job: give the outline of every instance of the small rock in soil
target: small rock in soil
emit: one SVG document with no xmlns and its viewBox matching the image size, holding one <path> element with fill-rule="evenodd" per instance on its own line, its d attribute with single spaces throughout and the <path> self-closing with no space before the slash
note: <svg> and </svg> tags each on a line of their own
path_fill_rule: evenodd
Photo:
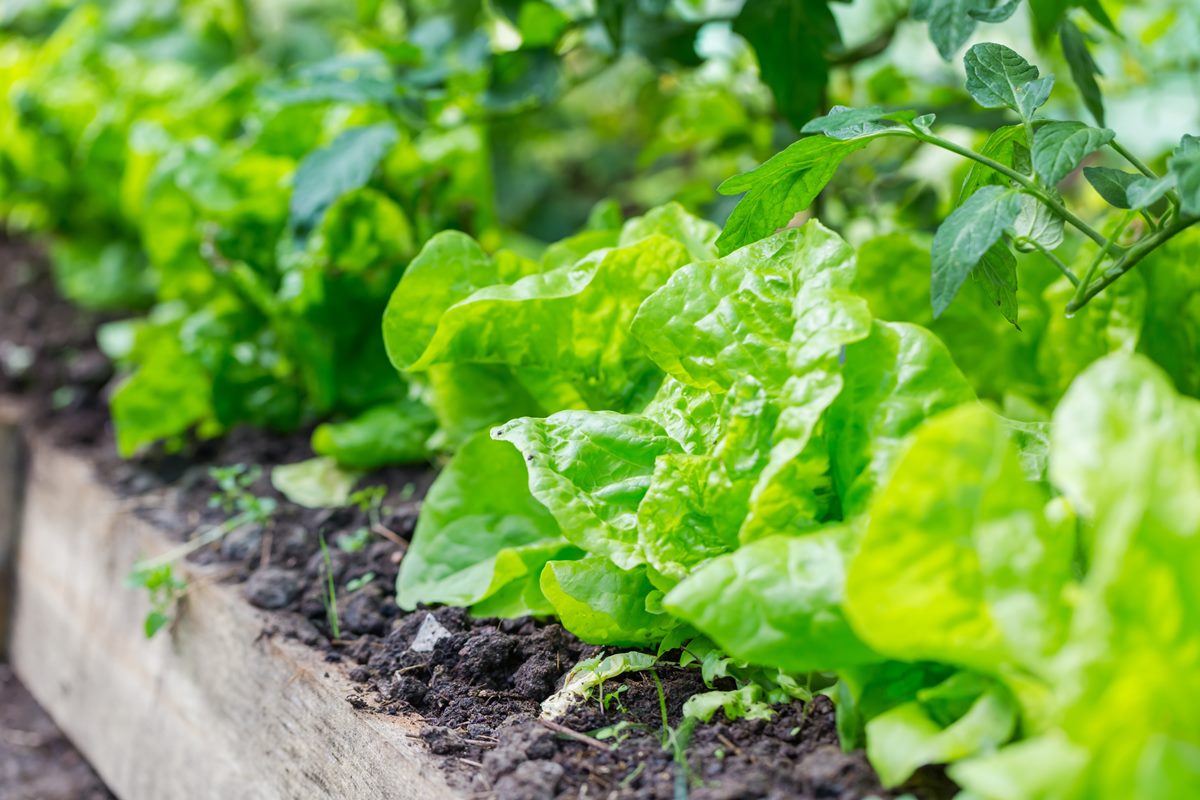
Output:
<svg viewBox="0 0 1200 800">
<path fill-rule="evenodd" d="M 270 610 L 281 609 L 292 603 L 298 596 L 302 587 L 299 577 L 295 571 L 277 567 L 265 567 L 254 572 L 246 582 L 243 589 L 244 594 L 249 602 L 259 608 Z"/>
<path fill-rule="evenodd" d="M 555 762 L 547 760 L 537 760 L 524 762 L 512 772 L 498 780 L 494 789 L 497 800 L 553 800 L 565 769 Z"/>
<path fill-rule="evenodd" d="M 450 632 L 439 622 L 433 614 L 427 614 L 422 622 L 410 646 L 411 650 L 424 653 L 432 652 L 438 641 L 451 636 Z"/>
</svg>

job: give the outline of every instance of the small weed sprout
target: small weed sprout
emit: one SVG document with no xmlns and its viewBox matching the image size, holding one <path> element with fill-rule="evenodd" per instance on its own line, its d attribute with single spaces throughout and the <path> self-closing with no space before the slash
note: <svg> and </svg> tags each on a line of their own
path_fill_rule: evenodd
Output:
<svg viewBox="0 0 1200 800">
<path fill-rule="evenodd" d="M 347 582 L 345 587 L 348 593 L 352 593 L 357 591 L 369 584 L 376 578 L 376 574 L 370 571 L 357 578 L 352 579 Z"/>
<path fill-rule="evenodd" d="M 605 714 L 609 713 L 610 706 L 615 706 L 618 711 L 623 714 L 626 710 L 622 702 L 621 697 L 628 689 L 628 685 L 622 684 L 611 692 L 605 692 L 601 691 L 600 703 L 601 709 Z"/>
<path fill-rule="evenodd" d="M 339 534 L 335 540 L 338 548 L 342 551 L 348 553 L 356 553 L 362 551 L 370 540 L 370 530 L 366 527 L 360 527 L 350 534 Z"/>
<path fill-rule="evenodd" d="M 187 586 L 186 582 L 174 574 L 172 563 L 153 566 L 135 567 L 125 581 L 130 588 L 144 588 L 149 592 L 151 609 L 144 619 L 143 626 L 145 636 L 148 640 L 172 620 L 171 610 Z"/>
<path fill-rule="evenodd" d="M 319 536 L 320 549 L 322 553 L 326 576 L 326 591 L 322 598 L 326 613 L 327 620 L 335 640 L 341 638 L 340 629 L 340 623 L 337 606 L 337 599 L 333 575 L 332 560 L 323 532 Z"/>
<path fill-rule="evenodd" d="M 382 523 L 383 516 L 388 510 L 383 504 L 386 494 L 386 487 L 382 485 L 376 485 L 357 490 L 349 495 L 349 504 L 355 506 L 368 516 L 369 524 L 373 527 Z"/>
<path fill-rule="evenodd" d="M 223 467 L 212 467 L 208 474 L 217 484 L 218 490 L 211 495 L 208 502 L 209 507 L 221 509 L 232 516 L 160 556 L 135 563 L 127 579 L 127 586 L 146 589 L 150 594 L 151 609 L 144 621 L 144 631 L 147 638 L 151 638 L 171 620 L 174 606 L 186 588 L 186 581 L 174 574 L 173 565 L 181 559 L 235 531 L 251 525 L 268 525 L 276 509 L 276 502 L 273 498 L 256 496 L 249 488 L 262 476 L 262 467 L 235 464 Z"/>
</svg>

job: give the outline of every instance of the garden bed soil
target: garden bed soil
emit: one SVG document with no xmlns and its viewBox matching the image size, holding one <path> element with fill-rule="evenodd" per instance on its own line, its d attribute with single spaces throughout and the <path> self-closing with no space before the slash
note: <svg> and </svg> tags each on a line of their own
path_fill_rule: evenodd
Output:
<svg viewBox="0 0 1200 800">
<path fill-rule="evenodd" d="M 657 688 L 648 673 L 627 675 L 620 705 L 576 704 L 553 730 L 539 719 L 540 705 L 579 659 L 598 653 L 553 623 L 531 619 L 473 619 L 457 608 L 422 609 L 406 615 L 394 604 L 394 582 L 424 494 L 435 473 L 431 466 L 382 470 L 363 479 L 360 486 L 386 486 L 384 526 L 356 553 L 332 546 L 342 536 L 370 523 L 357 507 L 313 510 L 286 503 L 269 484 L 270 467 L 311 457 L 306 431 L 284 437 L 240 429 L 177 454 L 157 449 L 129 462 L 116 457 L 105 400 L 114 376 L 95 345 L 94 330 L 103 317 L 78 311 L 58 297 L 36 248 L 0 241 L 0 393 L 20 396 L 35 434 L 84 455 L 95 465 L 95 472 L 146 519 L 179 540 L 225 520 L 226 514 L 208 503 L 215 487 L 207 468 L 238 463 L 263 466 L 263 476 L 251 489 L 280 501 L 271 523 L 239 530 L 192 556 L 199 563 L 218 566 L 222 581 L 256 607 L 272 612 L 263 635 L 301 641 L 347 672 L 356 688 L 347 700 L 364 714 L 420 714 L 422 739 L 441 760 L 450 783 L 467 795 L 515 800 L 542 798 L 691 798 L 699 800 L 750 798 L 886 798 L 909 792 L 920 798 L 949 797 L 954 790 L 937 770 L 922 770 L 911 784 L 893 792 L 883 790 L 861 752 L 843 753 L 838 745 L 832 706 L 825 698 L 782 708 L 772 720 L 719 721 L 697 727 L 680 762 L 663 745 L 664 729 Z M 661 666 L 658 670 L 666 700 L 668 728 L 679 726 L 683 701 L 705 688 L 697 670 Z M 323 597 L 327 585 L 320 538 L 327 540 L 335 585 L 360 584 L 354 592 L 338 592 L 339 637 L 333 637 Z M 447 634 L 426 653 L 411 647 L 427 615 L 433 615 Z M 624 722 L 618 745 L 590 739 L 589 733 Z"/>
</svg>

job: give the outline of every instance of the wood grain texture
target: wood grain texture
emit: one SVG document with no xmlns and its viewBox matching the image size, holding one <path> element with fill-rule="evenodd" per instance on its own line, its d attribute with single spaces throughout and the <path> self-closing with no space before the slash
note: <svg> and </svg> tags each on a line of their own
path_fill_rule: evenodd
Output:
<svg viewBox="0 0 1200 800">
<path fill-rule="evenodd" d="M 0 656 L 4 656 L 7 648 L 9 622 L 11 615 L 11 592 L 23 495 L 24 455 L 23 441 L 16 426 L 20 413 L 15 405 L 9 405 L 0 400 Z"/>
<path fill-rule="evenodd" d="M 262 636 L 268 617 L 249 606 L 232 587 L 217 584 L 189 566 L 193 583 L 175 626 L 149 642 L 142 637 L 141 621 L 148 608 L 143 593 L 123 586 L 131 565 L 139 558 L 161 553 L 171 545 L 161 532 L 137 518 L 92 475 L 90 465 L 78 457 L 40 442 L 30 448 L 11 640 L 12 664 L 21 679 L 122 800 L 247 799 L 260 800 L 310 798 L 428 800 L 455 799 L 436 763 L 415 737 L 418 721 L 356 712 L 346 700 L 351 685 L 339 666 L 325 663 L 320 653 L 290 641 Z"/>
</svg>

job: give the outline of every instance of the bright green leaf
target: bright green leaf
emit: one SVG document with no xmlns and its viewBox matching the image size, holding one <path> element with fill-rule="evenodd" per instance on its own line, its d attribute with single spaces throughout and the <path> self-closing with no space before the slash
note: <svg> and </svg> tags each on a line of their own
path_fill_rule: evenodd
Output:
<svg viewBox="0 0 1200 800">
<path fill-rule="evenodd" d="M 666 608 L 697 628 L 735 658 L 794 672 L 834 669 L 879 658 L 854 634 L 842 609 L 847 561 L 857 545 L 858 534 L 850 528 L 832 527 L 797 536 L 774 536 L 759 540 L 715 560 L 672 589 L 665 599 Z"/>
<path fill-rule="evenodd" d="M 367 183 L 381 161 L 398 139 L 398 131 L 390 122 L 346 130 L 327 147 L 310 153 L 296 170 L 290 207 L 290 224 L 293 230 L 305 233 L 318 223 L 328 207 L 342 195 Z"/>
<path fill-rule="evenodd" d="M 348 504 L 350 493 L 361 474 L 341 469 L 333 458 L 318 457 L 303 461 L 274 467 L 271 474 L 271 484 L 291 502 L 309 508 L 341 507 Z"/>
<path fill-rule="evenodd" d="M 525 613 L 547 613 L 551 610 L 538 585 L 544 563 L 580 554 L 563 540 L 553 516 L 530 495 L 524 463 L 519 453 L 505 442 L 495 442 L 485 431 L 466 442 L 440 474 L 424 499 L 418 523 L 397 580 L 397 604 L 410 611 L 420 603 L 470 606 L 504 593 L 508 596 L 505 607 L 492 612 L 515 616 Z"/>
</svg>

